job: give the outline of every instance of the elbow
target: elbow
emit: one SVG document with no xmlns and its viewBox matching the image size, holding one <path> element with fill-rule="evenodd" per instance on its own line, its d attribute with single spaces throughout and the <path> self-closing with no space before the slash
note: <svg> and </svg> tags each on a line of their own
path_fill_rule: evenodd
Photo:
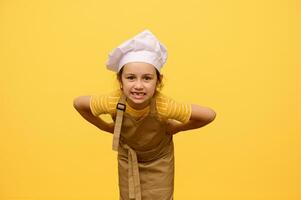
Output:
<svg viewBox="0 0 301 200">
<path fill-rule="evenodd" d="M 86 110 L 90 110 L 90 97 L 86 96 L 78 96 L 80 97 L 76 97 L 73 101 L 73 107 L 78 111 Z"/>
<path fill-rule="evenodd" d="M 81 106 L 80 101 L 81 103 L 80 98 L 81 97 L 76 97 L 73 101 L 73 107 L 77 110 L 79 110 Z"/>
<path fill-rule="evenodd" d="M 203 115 L 202 119 L 199 121 L 205 125 L 210 123 L 214 121 L 216 117 L 216 112 L 213 110 L 208 108 L 208 109 L 205 115 Z"/>
<path fill-rule="evenodd" d="M 204 125 L 213 122 L 216 117 L 216 112 L 212 109 L 208 107 L 200 106 L 196 105 L 192 105 L 192 109 L 191 120 L 199 122 L 199 123 Z"/>
<path fill-rule="evenodd" d="M 210 109 L 210 114 L 208 116 L 208 123 L 210 123 L 215 120 L 216 116 L 216 112 L 214 110 Z"/>
</svg>

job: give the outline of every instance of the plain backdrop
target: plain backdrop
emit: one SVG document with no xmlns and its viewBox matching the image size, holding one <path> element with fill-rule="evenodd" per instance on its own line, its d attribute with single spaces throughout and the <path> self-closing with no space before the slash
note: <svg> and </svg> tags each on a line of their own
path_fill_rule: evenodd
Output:
<svg viewBox="0 0 301 200">
<path fill-rule="evenodd" d="M 87 123 L 73 108 L 73 98 L 82 95 L 101 95 L 118 88 L 115 74 L 105 69 L 105 63 L 109 52 L 119 44 L 147 28 L 153 32 L 168 48 L 169 58 L 162 71 L 165 85 L 162 92 L 181 102 L 194 103 L 213 108 L 217 114 L 215 121 L 201 129 L 179 133 L 174 137 L 176 170 L 175 179 L 175 200 L 300 200 L 300 135 L 301 88 L 300 73 L 301 61 L 300 0 L 255 0 L 251 1 L 225 0 L 202 1 L 198 0 L 175 1 L 171 0 L 129 1 L 75 0 L 0 0 L 0 104 L 1 108 L 0 123 L 0 200 L 75 200 L 118 199 L 117 154 L 111 150 L 112 136 Z"/>
</svg>

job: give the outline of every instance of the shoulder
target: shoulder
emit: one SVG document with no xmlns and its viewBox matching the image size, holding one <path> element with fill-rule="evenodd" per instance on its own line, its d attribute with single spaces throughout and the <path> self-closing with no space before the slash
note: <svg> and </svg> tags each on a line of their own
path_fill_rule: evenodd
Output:
<svg viewBox="0 0 301 200">
<path fill-rule="evenodd" d="M 155 96 L 157 107 L 161 105 L 161 107 L 163 103 L 165 106 L 166 100 L 167 102 L 169 98 L 170 99 L 169 97 L 164 94 L 160 92 L 157 92 Z"/>
<path fill-rule="evenodd" d="M 172 98 L 160 92 L 157 92 L 155 97 L 156 101 L 156 107 L 160 114 L 161 113 L 165 113 L 166 111 L 166 110 L 170 104 L 171 101 L 175 101 Z"/>
<path fill-rule="evenodd" d="M 156 96 L 155 96 L 157 107 L 158 108 L 162 108 L 171 106 L 173 104 L 177 104 L 181 103 L 180 101 L 176 100 L 175 99 L 160 92 L 157 92 Z"/>
<path fill-rule="evenodd" d="M 166 95 L 159 92 L 156 95 L 156 106 L 158 113 L 162 117 L 166 119 L 174 119 L 180 121 L 184 123 L 188 121 L 190 117 L 191 113 L 191 104 L 185 103 L 178 101 L 177 101 L 170 97 Z"/>
<path fill-rule="evenodd" d="M 116 90 L 105 94 L 95 95 L 91 96 L 90 102 L 90 106 L 92 111 L 94 115 L 106 114 L 110 114 L 114 113 L 116 106 L 121 95 L 121 91 L 120 90 Z"/>
</svg>

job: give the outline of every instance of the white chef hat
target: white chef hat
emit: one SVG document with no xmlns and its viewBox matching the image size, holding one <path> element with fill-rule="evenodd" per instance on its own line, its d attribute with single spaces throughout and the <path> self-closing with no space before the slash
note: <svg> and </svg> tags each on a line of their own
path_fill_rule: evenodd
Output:
<svg viewBox="0 0 301 200">
<path fill-rule="evenodd" d="M 167 59 L 167 51 L 166 47 L 162 44 L 160 42 L 150 31 L 146 29 L 137 35 L 121 44 L 110 53 L 106 65 L 108 69 L 117 72 L 126 64 L 130 62 L 143 62 L 151 64 L 159 71 L 165 63 Z"/>
</svg>

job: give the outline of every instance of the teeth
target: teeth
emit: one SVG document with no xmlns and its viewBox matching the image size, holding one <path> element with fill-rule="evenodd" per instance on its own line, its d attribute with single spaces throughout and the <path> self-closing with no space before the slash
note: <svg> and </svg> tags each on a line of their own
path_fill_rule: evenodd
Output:
<svg viewBox="0 0 301 200">
<path fill-rule="evenodd" d="M 145 95 L 145 93 L 137 92 L 132 92 L 132 94 L 136 95 L 141 96 Z"/>
</svg>

